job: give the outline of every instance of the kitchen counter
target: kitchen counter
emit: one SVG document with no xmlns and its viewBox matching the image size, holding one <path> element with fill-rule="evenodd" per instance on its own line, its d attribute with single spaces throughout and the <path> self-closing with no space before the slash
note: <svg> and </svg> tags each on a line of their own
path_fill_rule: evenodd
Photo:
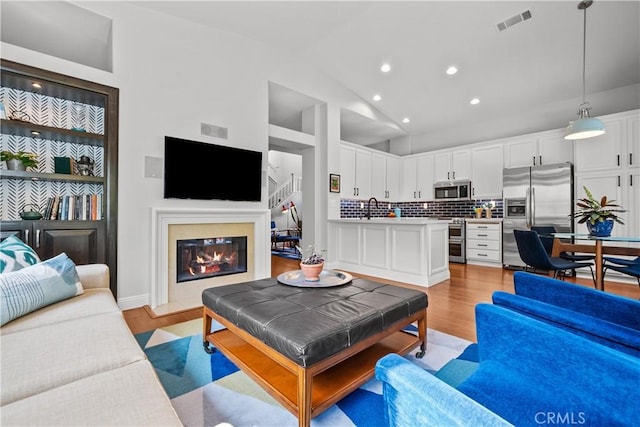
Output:
<svg viewBox="0 0 640 427">
<path fill-rule="evenodd" d="M 428 287 L 450 278 L 449 263 L 448 220 L 439 220 L 435 218 L 422 218 L 402 217 L 398 218 L 375 217 L 368 219 L 349 218 L 329 220 L 329 231 L 334 237 L 328 251 L 328 268 L 348 271 Z"/>
</svg>

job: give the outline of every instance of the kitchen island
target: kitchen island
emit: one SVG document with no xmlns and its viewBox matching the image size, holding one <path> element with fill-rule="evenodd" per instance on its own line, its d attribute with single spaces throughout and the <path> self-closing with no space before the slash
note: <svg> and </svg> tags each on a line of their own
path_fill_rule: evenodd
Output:
<svg viewBox="0 0 640 427">
<path fill-rule="evenodd" d="M 427 287 L 449 279 L 450 275 L 449 270 L 448 221 L 431 218 L 387 218 L 375 217 L 370 219 L 341 219 L 329 220 L 329 233 L 333 235 L 332 244 L 328 251 L 328 267 Z"/>
</svg>

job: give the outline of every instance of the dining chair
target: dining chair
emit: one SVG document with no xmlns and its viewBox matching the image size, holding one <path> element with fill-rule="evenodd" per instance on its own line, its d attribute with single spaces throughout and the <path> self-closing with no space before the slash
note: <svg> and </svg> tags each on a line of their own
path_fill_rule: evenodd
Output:
<svg viewBox="0 0 640 427">
<path fill-rule="evenodd" d="M 548 255 L 551 256 L 552 252 L 554 236 L 553 235 L 556 231 L 555 227 L 551 226 L 532 226 L 531 230 L 537 232 L 543 244 Z M 559 256 L 562 258 L 567 259 L 573 261 L 590 261 L 595 259 L 595 255 L 589 254 L 575 254 L 562 251 Z"/>
<path fill-rule="evenodd" d="M 525 271 L 530 267 L 533 271 L 538 270 L 553 271 L 553 277 L 564 280 L 564 271 L 588 267 L 590 270 L 595 286 L 595 277 L 591 262 L 578 262 L 559 257 L 553 257 L 548 254 L 537 232 L 530 230 L 513 230 L 519 254 L 526 266 Z"/>
<path fill-rule="evenodd" d="M 640 256 L 635 258 L 636 259 L 631 259 L 612 257 L 604 256 L 603 259 L 605 262 L 622 265 L 625 266 L 631 266 L 636 264 L 640 264 Z"/>
<path fill-rule="evenodd" d="M 606 275 L 607 268 L 613 270 L 623 274 L 629 275 L 636 278 L 640 287 L 640 257 L 636 258 L 635 260 L 631 260 L 619 258 L 608 257 L 604 257 L 605 261 L 603 268 L 603 275 Z M 616 264 L 615 261 L 609 261 L 609 259 L 616 260 L 621 263 Z"/>
</svg>

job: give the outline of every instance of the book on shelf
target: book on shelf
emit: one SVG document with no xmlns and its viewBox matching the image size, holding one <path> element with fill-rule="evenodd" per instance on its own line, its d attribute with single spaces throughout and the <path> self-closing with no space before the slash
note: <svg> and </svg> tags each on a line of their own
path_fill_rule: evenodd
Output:
<svg viewBox="0 0 640 427">
<path fill-rule="evenodd" d="M 55 196 L 49 198 L 47 202 L 43 219 L 50 220 L 98 220 L 102 219 L 102 196 L 98 194 L 85 194 L 83 195 L 77 195 Z"/>
</svg>

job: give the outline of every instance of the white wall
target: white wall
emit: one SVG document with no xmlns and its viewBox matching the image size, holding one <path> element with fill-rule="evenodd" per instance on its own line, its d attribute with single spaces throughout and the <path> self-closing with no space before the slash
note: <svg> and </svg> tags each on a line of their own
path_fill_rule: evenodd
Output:
<svg viewBox="0 0 640 427">
<path fill-rule="evenodd" d="M 327 164 L 339 164 L 339 108 L 362 101 L 310 66 L 258 42 L 203 27 L 165 15 L 153 13 L 124 2 L 81 3 L 81 5 L 113 19 L 113 74 L 3 43 L 2 58 L 115 87 L 120 89 L 118 191 L 118 300 L 123 309 L 147 304 L 150 287 L 150 211 L 152 207 L 208 208 L 233 207 L 251 209 L 267 209 L 267 186 L 265 182 L 261 203 L 205 201 L 163 200 L 161 179 L 144 178 L 143 164 L 145 156 L 163 157 L 163 137 L 169 135 L 263 151 L 264 171 L 267 166 L 268 134 L 268 81 L 272 81 L 326 102 L 333 123 L 326 124 L 327 146 L 315 148 L 324 152 L 317 157 L 322 177 L 313 187 L 319 192 L 328 192 Z M 319 198 L 324 205 L 316 206 L 316 225 L 326 237 L 326 218 L 339 216 L 339 194 Z M 199 135 L 201 122 L 228 127 L 228 141 Z M 237 179 L 241 179 L 243 171 L 239 168 Z"/>
</svg>

